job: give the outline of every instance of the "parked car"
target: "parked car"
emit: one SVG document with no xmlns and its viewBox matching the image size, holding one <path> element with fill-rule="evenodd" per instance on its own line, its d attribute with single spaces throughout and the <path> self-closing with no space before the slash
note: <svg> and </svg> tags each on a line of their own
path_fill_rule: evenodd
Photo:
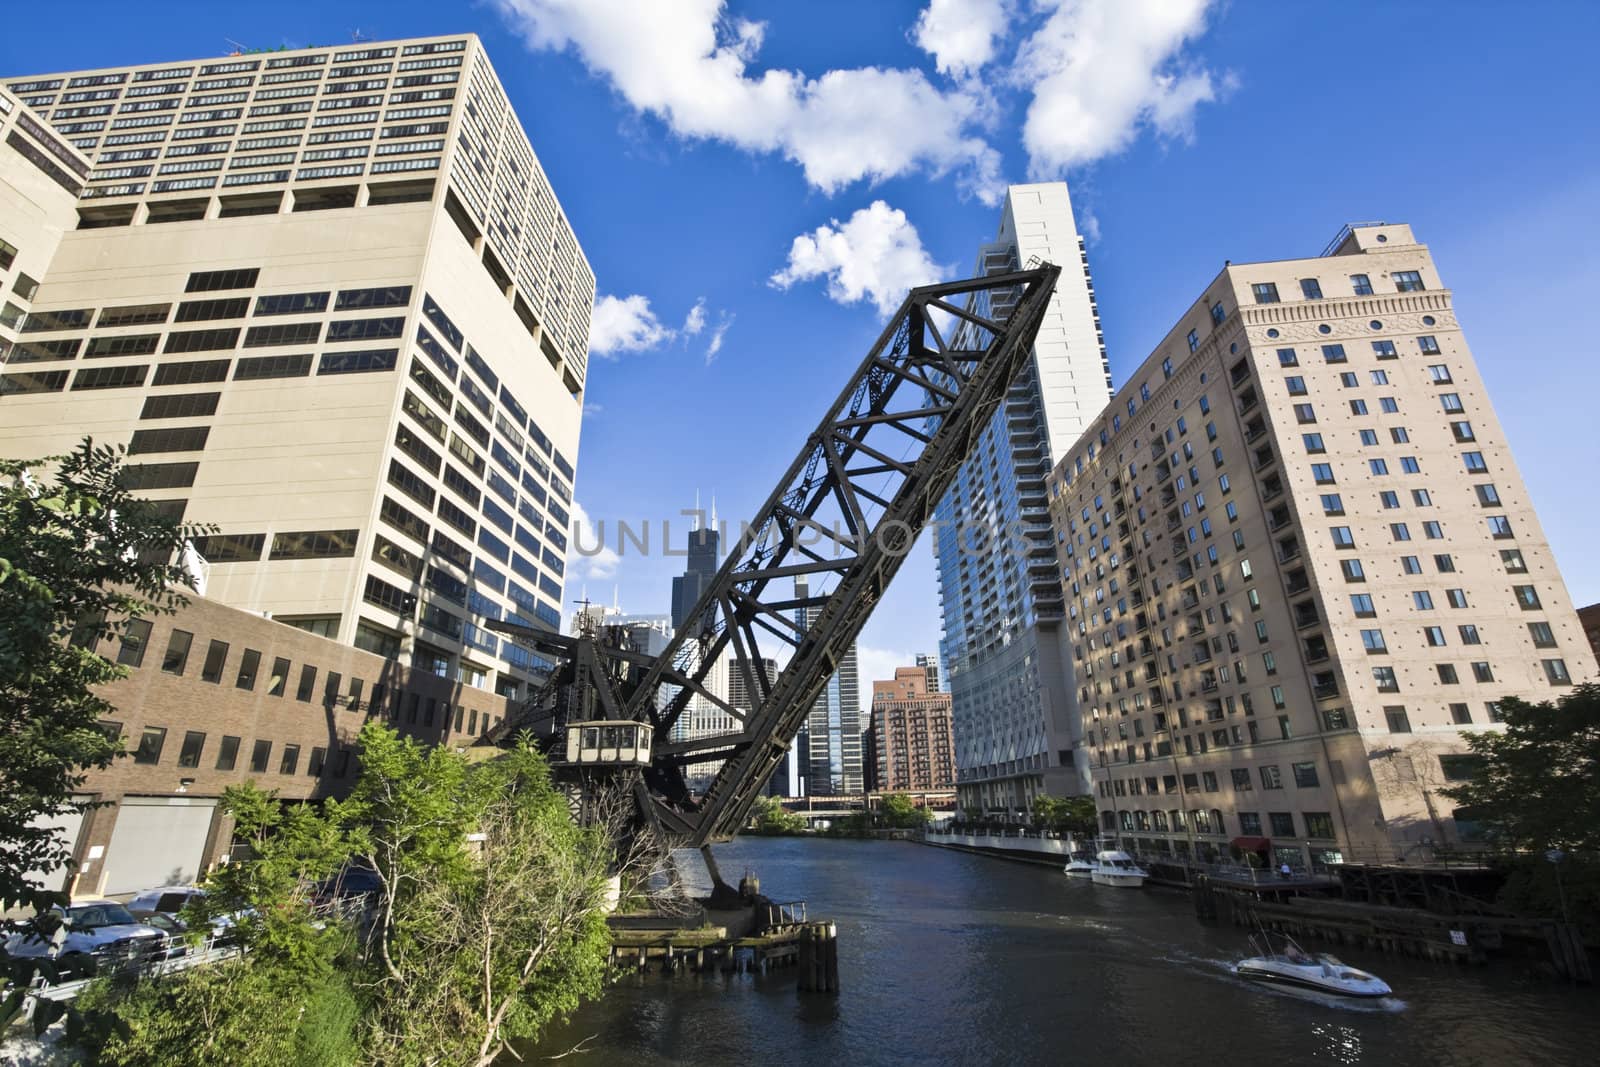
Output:
<svg viewBox="0 0 1600 1067">
<path fill-rule="evenodd" d="M 143 891 L 135 895 L 127 905 L 129 911 L 137 917 L 166 916 L 181 924 L 180 914 L 185 906 L 192 900 L 205 897 L 205 890 L 194 885 L 160 887 Z M 212 917 L 212 944 L 225 945 L 237 940 L 236 917 L 231 913 Z"/>
<path fill-rule="evenodd" d="M 175 959 L 188 954 L 189 946 L 186 937 L 189 926 L 175 916 L 167 913 L 155 911 L 136 910 L 129 908 L 130 912 L 139 923 L 156 928 L 167 936 L 167 948 L 164 958 Z"/>
<path fill-rule="evenodd" d="M 15 959 L 54 958 L 63 977 L 85 977 L 106 969 L 115 969 L 125 965 L 156 961 L 165 958 L 170 948 L 168 935 L 158 928 L 138 921 L 123 904 L 101 899 L 51 910 L 60 921 L 60 927 L 50 936 L 43 936 L 37 927 L 10 935 L 4 943 L 5 954 Z"/>
<path fill-rule="evenodd" d="M 367 861 L 358 860 L 348 864 L 332 877 L 325 880 L 313 890 L 311 899 L 314 910 L 330 912 L 355 918 L 376 905 L 382 890 L 382 883 L 376 871 Z"/>
</svg>

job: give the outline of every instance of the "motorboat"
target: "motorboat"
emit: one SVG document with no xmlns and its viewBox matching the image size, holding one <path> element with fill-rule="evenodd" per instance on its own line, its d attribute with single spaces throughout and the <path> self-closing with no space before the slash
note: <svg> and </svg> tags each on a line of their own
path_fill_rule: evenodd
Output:
<svg viewBox="0 0 1600 1067">
<path fill-rule="evenodd" d="M 1092 853 L 1085 851 L 1072 853 L 1064 869 L 1065 873 L 1070 876 L 1091 876 L 1096 868 L 1096 864 Z"/>
<path fill-rule="evenodd" d="M 1148 876 L 1147 872 L 1137 864 L 1129 854 L 1120 850 L 1109 849 L 1097 852 L 1090 876 L 1093 883 L 1099 885 L 1134 888 L 1141 887 Z"/>
<path fill-rule="evenodd" d="M 1267 952 L 1238 961 L 1234 972 L 1241 977 L 1270 984 L 1313 990 L 1338 996 L 1358 998 L 1377 998 L 1392 995 L 1392 988 L 1380 978 L 1344 963 L 1330 954 L 1311 954 L 1304 951 L 1293 939 L 1280 934 L 1281 946 L 1274 948 L 1271 938 L 1263 936 Z M 1251 947 L 1260 951 L 1255 939 L 1251 937 Z"/>
</svg>

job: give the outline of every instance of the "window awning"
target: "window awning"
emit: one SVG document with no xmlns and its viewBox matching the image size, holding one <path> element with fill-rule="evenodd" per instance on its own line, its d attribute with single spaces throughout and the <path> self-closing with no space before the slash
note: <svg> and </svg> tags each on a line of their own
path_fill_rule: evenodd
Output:
<svg viewBox="0 0 1600 1067">
<path fill-rule="evenodd" d="M 1231 845 L 1245 852 L 1266 852 L 1269 848 L 1271 843 L 1269 838 L 1255 836 L 1243 836 L 1232 839 Z"/>
</svg>

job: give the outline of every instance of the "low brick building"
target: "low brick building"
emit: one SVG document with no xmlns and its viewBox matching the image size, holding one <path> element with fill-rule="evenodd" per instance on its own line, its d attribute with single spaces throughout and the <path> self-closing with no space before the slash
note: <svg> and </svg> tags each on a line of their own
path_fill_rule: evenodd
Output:
<svg viewBox="0 0 1600 1067">
<path fill-rule="evenodd" d="M 122 640 L 104 643 L 98 651 L 130 668 L 129 676 L 103 690 L 116 709 L 105 725 L 122 735 L 128 755 L 89 777 L 84 793 L 102 805 L 63 823 L 77 863 L 76 870 L 53 872 L 45 883 L 80 897 L 127 894 L 155 886 L 188 882 L 227 855 L 232 828 L 217 809 L 225 787 L 251 779 L 289 800 L 345 795 L 358 775 L 355 735 L 368 719 L 382 716 L 403 733 L 434 743 L 465 743 L 500 721 L 511 707 L 506 698 L 250 613 L 195 596 L 177 615 L 146 619 Z"/>
<path fill-rule="evenodd" d="M 928 673 L 924 667 L 896 667 L 894 680 L 874 681 L 869 743 L 873 769 L 872 790 L 879 792 L 896 792 L 953 789 L 955 782 L 954 742 L 951 721 L 951 695 L 928 690 Z"/>
</svg>

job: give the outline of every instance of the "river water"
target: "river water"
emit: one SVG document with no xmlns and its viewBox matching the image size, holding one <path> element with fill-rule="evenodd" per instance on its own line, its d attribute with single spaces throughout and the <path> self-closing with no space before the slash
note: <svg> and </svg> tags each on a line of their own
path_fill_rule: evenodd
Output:
<svg viewBox="0 0 1600 1067">
<path fill-rule="evenodd" d="M 1486 968 L 1465 969 L 1340 950 L 1346 962 L 1377 972 L 1398 991 L 1394 1002 L 1357 1003 L 1262 988 L 1233 978 L 1227 964 L 1248 952 L 1242 930 L 1198 923 L 1186 893 L 1150 887 L 1138 891 L 1094 886 L 1054 870 L 903 842 L 754 837 L 716 847 L 719 867 L 731 882 L 749 868 L 774 900 L 806 899 L 812 916 L 838 922 L 841 995 L 797 994 L 793 969 L 766 976 L 629 976 L 530 1051 L 530 1060 L 568 1050 L 588 1037 L 584 1050 L 557 1062 L 575 1064 L 819 1065 L 833 1067 L 884 1064 L 1218 1064 L 1570 1064 L 1600 1062 L 1600 990 L 1574 990 L 1502 960 Z"/>
</svg>

